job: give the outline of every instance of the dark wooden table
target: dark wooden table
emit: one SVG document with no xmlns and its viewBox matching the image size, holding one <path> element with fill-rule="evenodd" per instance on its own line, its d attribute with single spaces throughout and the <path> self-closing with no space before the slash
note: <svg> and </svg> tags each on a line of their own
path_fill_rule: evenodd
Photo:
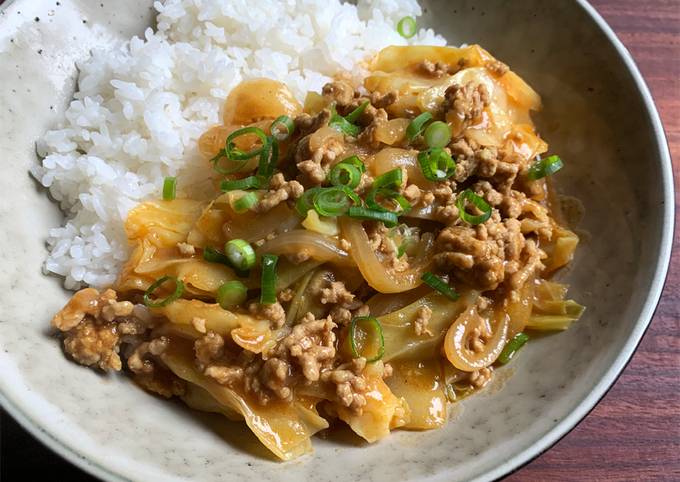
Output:
<svg viewBox="0 0 680 482">
<path fill-rule="evenodd" d="M 594 410 L 575 429 L 548 451 L 506 479 L 510 481 L 680 480 L 680 252 L 676 248 L 663 296 L 651 325 L 634 357 L 616 384 Z M 651 89 L 665 126 L 677 176 L 680 168 L 680 0 L 591 0 L 593 4 L 609 23 L 632 53 Z M 46 480 L 87 481 L 92 479 L 45 448 L 3 413 L 1 439 L 0 480 L 7 482 L 30 480 L 45 480 L 45 469 L 52 475 Z M 675 246 L 680 248 L 680 230 L 676 230 Z M 676 207 L 680 208 L 679 198 L 676 194 Z"/>
</svg>

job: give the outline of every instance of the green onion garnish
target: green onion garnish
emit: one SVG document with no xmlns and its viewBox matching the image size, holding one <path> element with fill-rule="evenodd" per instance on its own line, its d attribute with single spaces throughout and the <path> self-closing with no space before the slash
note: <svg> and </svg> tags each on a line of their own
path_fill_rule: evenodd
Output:
<svg viewBox="0 0 680 482">
<path fill-rule="evenodd" d="M 427 272 L 422 275 L 421 280 L 433 289 L 437 291 L 455 302 L 459 298 L 459 294 L 452 288 L 442 279 L 430 272 Z"/>
<path fill-rule="evenodd" d="M 366 167 L 362 160 L 356 155 L 352 155 L 352 156 L 346 158 L 341 161 L 341 163 L 351 164 L 355 167 L 362 173 L 366 172 Z"/>
<path fill-rule="evenodd" d="M 231 174 L 240 170 L 246 165 L 248 161 L 247 159 L 234 161 L 230 160 L 226 157 L 225 150 L 221 150 L 217 155 L 210 160 L 213 166 L 213 169 L 220 174 L 226 175 Z M 228 162 L 230 167 L 222 167 L 221 162 L 224 158 Z"/>
<path fill-rule="evenodd" d="M 267 144 L 267 137 L 262 129 L 255 127 L 245 127 L 232 132 L 227 138 L 225 145 L 225 149 L 221 150 L 216 156 L 209 161 L 213 164 L 213 168 L 220 174 L 227 175 L 238 171 L 246 164 L 249 159 L 262 153 Z M 262 145 L 246 152 L 239 149 L 235 146 L 234 141 L 237 138 L 246 135 L 255 135 L 261 140 Z M 230 163 L 230 167 L 222 167 L 219 162 L 225 158 Z"/>
<path fill-rule="evenodd" d="M 492 210 L 491 206 L 482 198 L 469 189 L 467 189 L 457 196 L 456 205 L 459 211 L 459 217 L 471 225 L 477 225 L 484 222 L 490 218 Z M 466 201 L 470 203 L 482 212 L 481 214 L 477 215 L 469 214 L 466 210 Z"/>
<path fill-rule="evenodd" d="M 351 123 L 354 123 L 363 113 L 366 109 L 369 104 L 369 101 L 364 101 L 364 102 L 351 112 L 347 115 L 345 116 L 345 120 L 346 120 Z"/>
<path fill-rule="evenodd" d="M 349 217 L 366 220 L 379 221 L 384 223 L 388 227 L 392 227 L 398 225 L 398 219 L 397 214 L 390 212 L 382 211 L 355 206 L 349 207 L 348 214 Z"/>
<path fill-rule="evenodd" d="M 366 197 L 366 204 L 368 208 L 379 211 L 388 212 L 392 212 L 395 214 L 400 215 L 411 210 L 412 206 L 399 192 L 389 189 L 372 189 Z M 393 211 L 385 207 L 375 199 L 379 196 L 384 200 L 392 200 L 398 207 Z"/>
<path fill-rule="evenodd" d="M 401 18 L 397 24 L 397 32 L 403 37 L 407 39 L 412 38 L 416 34 L 417 30 L 417 24 L 415 18 L 410 16 L 406 16 Z"/>
<path fill-rule="evenodd" d="M 523 333 L 518 333 L 506 344 L 498 358 L 498 362 L 502 364 L 507 364 L 517 353 L 522 347 L 529 339 L 529 336 Z"/>
<path fill-rule="evenodd" d="M 361 204 L 361 200 L 350 188 L 343 186 L 335 186 L 333 187 L 323 188 L 316 192 L 313 198 L 313 205 L 318 214 L 325 216 L 339 216 L 345 213 L 349 209 L 351 204 Z"/>
<path fill-rule="evenodd" d="M 206 247 L 203 251 L 203 259 L 209 262 L 222 264 L 229 267 L 233 269 L 239 277 L 249 277 L 249 270 L 242 270 L 233 265 L 233 264 L 229 257 L 214 248 L 210 247 Z"/>
<path fill-rule="evenodd" d="M 226 257 L 234 268 L 239 271 L 244 271 L 249 269 L 255 265 L 256 259 L 255 253 L 251 245 L 246 241 L 242 239 L 234 239 L 227 242 L 224 249 Z"/>
<path fill-rule="evenodd" d="M 256 189 L 262 187 L 263 181 L 264 181 L 261 177 L 255 176 L 249 176 L 242 179 L 232 180 L 228 180 L 222 181 L 220 185 L 220 189 L 225 192 L 236 190 L 241 190 Z"/>
<path fill-rule="evenodd" d="M 146 306 L 152 308 L 163 307 L 176 300 L 184 293 L 184 283 L 176 277 L 166 275 L 158 279 L 152 284 L 149 287 L 145 292 L 143 296 L 143 301 Z M 174 292 L 164 299 L 160 300 L 152 300 L 151 295 L 162 285 L 167 281 L 173 281 L 175 284 L 175 288 Z"/>
<path fill-rule="evenodd" d="M 435 121 L 428 125 L 424 132 L 424 139 L 429 148 L 437 147 L 441 148 L 446 146 L 451 141 L 451 129 L 447 123 L 440 121 Z"/>
<path fill-rule="evenodd" d="M 231 267 L 231 263 L 227 256 L 212 247 L 206 247 L 203 251 L 203 259 L 209 262 L 214 263 L 218 263 L 226 265 Z"/>
<path fill-rule="evenodd" d="M 396 168 L 386 172 L 375 179 L 373 183 L 373 189 L 390 188 L 397 188 L 402 186 L 403 180 L 403 174 L 401 168 Z"/>
<path fill-rule="evenodd" d="M 165 177 L 163 185 L 163 189 L 162 194 L 164 200 L 174 200 L 176 196 L 176 177 Z"/>
<path fill-rule="evenodd" d="M 265 144 L 260 154 L 258 166 L 257 175 L 265 179 L 269 179 L 272 175 L 277 165 L 278 161 L 279 150 L 278 141 L 272 137 L 268 137 L 265 142 Z"/>
<path fill-rule="evenodd" d="M 370 316 L 355 317 L 351 322 L 349 329 L 349 337 L 351 350 L 353 358 L 357 358 L 364 356 L 368 362 L 374 362 L 379 360 L 383 357 L 385 350 L 385 345 L 382 326 L 377 318 Z M 360 347 L 364 352 L 366 342 L 369 335 L 368 332 L 369 328 L 373 333 L 374 338 L 377 340 L 378 346 L 375 355 L 369 356 L 360 353 Z M 362 330 L 357 330 L 358 326 Z"/>
<path fill-rule="evenodd" d="M 331 116 L 329 122 L 329 126 L 349 136 L 353 137 L 357 137 L 360 132 L 360 128 L 353 124 L 343 117 L 338 114 L 335 108 L 335 105 L 332 105 L 330 111 L 331 109 Z"/>
<path fill-rule="evenodd" d="M 303 196 L 296 202 L 296 209 L 300 216 L 305 217 L 310 209 L 314 209 L 319 215 L 326 216 L 339 216 L 345 214 L 351 205 L 361 205 L 361 200 L 358 195 L 347 186 L 340 185 L 325 188 L 321 187 L 312 188 L 304 192 Z"/>
<path fill-rule="evenodd" d="M 412 120 L 408 126 L 406 131 L 407 139 L 410 143 L 422 132 L 424 128 L 426 123 L 430 121 L 433 117 L 430 112 L 423 112 Z"/>
<path fill-rule="evenodd" d="M 267 136 L 263 130 L 257 127 L 244 127 L 233 132 L 227 137 L 225 150 L 227 158 L 230 160 L 246 160 L 254 157 L 261 153 L 267 144 Z M 234 141 L 237 138 L 246 135 L 256 135 L 261 140 L 262 145 L 246 152 L 242 151 L 235 146 Z"/>
<path fill-rule="evenodd" d="M 358 168 L 351 164 L 344 162 L 340 162 L 331 169 L 329 178 L 332 185 L 339 186 L 345 186 L 351 189 L 355 188 L 359 185 L 361 178 L 361 173 Z"/>
<path fill-rule="evenodd" d="M 234 306 L 242 304 L 247 298 L 247 288 L 241 281 L 233 280 L 224 283 L 217 289 L 217 301 L 223 309 L 228 309 Z"/>
<path fill-rule="evenodd" d="M 329 125 L 339 131 L 347 135 L 352 137 L 356 137 L 359 135 L 360 131 L 359 127 L 352 124 L 347 121 L 343 118 L 336 115 L 336 117 L 332 119 Z"/>
<path fill-rule="evenodd" d="M 546 158 L 539 160 L 532 164 L 528 171 L 528 178 L 531 180 L 537 180 L 553 174 L 561 169 L 564 164 L 560 157 L 556 155 L 553 155 Z"/>
<path fill-rule="evenodd" d="M 419 152 L 417 159 L 425 178 L 431 181 L 442 181 L 454 175 L 455 173 L 456 163 L 448 153 L 443 149 L 439 147 L 434 147 L 427 150 Z"/>
<path fill-rule="evenodd" d="M 305 217 L 307 216 L 307 212 L 311 209 L 314 209 L 313 201 L 316 194 L 318 192 L 323 188 L 320 187 L 315 187 L 306 190 L 296 203 L 296 210 L 300 216 Z"/>
<path fill-rule="evenodd" d="M 233 202 L 232 206 L 235 212 L 240 214 L 247 211 L 254 206 L 258 202 L 258 198 L 256 194 L 252 192 L 248 192 Z"/>
<path fill-rule="evenodd" d="M 293 135 L 295 129 L 295 125 L 293 120 L 289 116 L 283 115 L 273 121 L 270 127 L 270 131 L 272 135 L 276 140 L 281 141 L 285 140 Z"/>
<path fill-rule="evenodd" d="M 273 304 L 277 302 L 276 291 L 276 267 L 278 259 L 278 256 L 270 254 L 263 254 L 262 259 L 261 289 L 260 302 L 262 304 Z"/>
</svg>

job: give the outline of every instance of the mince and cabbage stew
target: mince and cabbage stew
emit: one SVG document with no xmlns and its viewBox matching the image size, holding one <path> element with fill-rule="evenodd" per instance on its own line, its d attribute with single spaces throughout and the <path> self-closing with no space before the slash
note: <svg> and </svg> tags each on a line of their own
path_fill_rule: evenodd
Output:
<svg viewBox="0 0 680 482">
<path fill-rule="evenodd" d="M 368 75 L 359 82 L 349 72 L 308 95 L 302 106 L 283 83 L 263 78 L 244 81 L 230 92 L 223 109 L 223 122 L 202 134 L 196 148 L 203 160 L 193 172 L 166 178 L 157 199 L 137 205 L 128 215 L 125 227 L 131 254 L 116 282 L 108 289 L 81 288 L 52 321 L 62 334 L 65 351 L 76 362 L 106 371 L 125 370 L 139 386 L 162 397 L 180 397 L 189 407 L 244 421 L 264 445 L 280 459 L 288 460 L 311 451 L 311 435 L 341 421 L 369 443 L 387 436 L 392 429 L 434 429 L 447 423 L 447 406 L 487 385 L 497 369 L 514 358 L 533 333 L 563 330 L 580 317 L 584 308 L 567 297 L 567 286 L 551 280 L 553 273 L 570 263 L 579 240 L 562 215 L 552 177 L 564 164 L 535 130 L 530 113 L 541 108 L 540 96 L 523 80 L 477 45 L 462 48 L 415 46 L 384 48 L 368 65 Z"/>
</svg>

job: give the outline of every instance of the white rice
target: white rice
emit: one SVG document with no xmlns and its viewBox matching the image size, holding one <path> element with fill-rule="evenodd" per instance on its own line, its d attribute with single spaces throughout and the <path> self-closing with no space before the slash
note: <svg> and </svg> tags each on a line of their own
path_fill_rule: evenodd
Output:
<svg viewBox="0 0 680 482">
<path fill-rule="evenodd" d="M 92 52 L 92 57 L 79 66 L 78 89 L 59 129 L 47 132 L 37 145 L 43 161 L 31 171 L 59 203 L 69 218 L 64 226 L 50 230 L 45 271 L 64 276 L 65 287 L 75 289 L 85 284 L 98 287 L 113 283 L 129 253 L 123 226 L 128 211 L 139 202 L 159 196 L 164 176 L 179 175 L 182 183 L 196 182 L 205 171 L 205 163 L 198 154 L 196 140 L 209 126 L 220 122 L 220 109 L 229 91 L 243 79 L 265 76 L 285 82 L 302 102 L 308 90 L 318 91 L 335 73 L 345 70 L 361 74 L 361 62 L 387 45 L 421 44 L 444 45 L 445 40 L 430 30 L 422 30 L 408 42 L 396 32 L 396 22 L 405 15 L 418 16 L 422 13 L 416 0 L 360 0 L 356 6 L 333 0 L 168 0 L 156 3 L 158 31 L 146 30 L 143 40 L 136 37 L 123 44 Z"/>
</svg>

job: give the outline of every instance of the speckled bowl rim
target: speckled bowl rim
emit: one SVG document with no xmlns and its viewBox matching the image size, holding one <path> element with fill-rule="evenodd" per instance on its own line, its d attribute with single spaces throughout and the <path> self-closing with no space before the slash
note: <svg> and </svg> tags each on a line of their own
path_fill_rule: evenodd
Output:
<svg viewBox="0 0 680 482">
<path fill-rule="evenodd" d="M 659 255 L 654 270 L 655 274 L 646 299 L 642 307 L 640 316 L 618 356 L 587 397 L 580 402 L 568 416 L 530 446 L 507 461 L 479 476 L 474 480 L 496 480 L 517 470 L 553 446 L 590 413 L 613 385 L 626 367 L 649 326 L 661 296 L 669 266 L 673 241 L 675 214 L 673 169 L 664 129 L 653 99 L 647 85 L 630 53 L 598 12 L 585 0 L 576 0 L 577 5 L 582 8 L 614 47 L 633 79 L 638 92 L 642 99 L 654 131 L 654 139 L 658 148 L 663 190 L 663 209 L 662 218 L 663 224 Z M 17 406 L 12 403 L 0 391 L 0 405 L 25 429 L 49 448 L 73 464 L 93 475 L 102 479 L 112 481 L 124 481 L 128 480 L 108 468 L 93 462 L 78 452 L 77 447 L 71 446 L 56 438 L 45 428 L 41 427 Z M 15 0 L 7 0 L 0 6 L 0 10 L 6 9 Z"/>
</svg>

